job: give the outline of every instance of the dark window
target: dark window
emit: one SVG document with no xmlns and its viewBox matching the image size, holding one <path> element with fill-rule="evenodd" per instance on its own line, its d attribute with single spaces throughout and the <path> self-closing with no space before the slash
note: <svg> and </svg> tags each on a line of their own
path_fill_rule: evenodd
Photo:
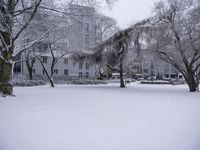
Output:
<svg viewBox="0 0 200 150">
<path fill-rule="evenodd" d="M 86 70 L 89 70 L 89 63 L 86 62 L 85 67 Z"/>
<path fill-rule="evenodd" d="M 64 75 L 67 75 L 68 77 L 68 70 L 66 68 L 64 71 Z"/>
<path fill-rule="evenodd" d="M 77 25 L 78 25 L 78 28 L 81 32 L 83 29 L 83 23 L 79 21 Z"/>
<path fill-rule="evenodd" d="M 89 72 L 86 72 L 86 78 L 89 78 Z"/>
<path fill-rule="evenodd" d="M 143 73 L 148 73 L 149 72 L 148 69 L 143 69 Z"/>
<path fill-rule="evenodd" d="M 42 56 L 42 62 L 46 64 L 47 64 L 47 56 Z"/>
<path fill-rule="evenodd" d="M 66 58 L 64 58 L 64 64 L 68 64 L 68 59 Z"/>
<path fill-rule="evenodd" d="M 21 63 L 15 63 L 14 68 L 14 73 L 18 74 L 19 73 L 21 72 Z"/>
<path fill-rule="evenodd" d="M 85 37 L 85 45 L 88 46 L 89 44 L 89 34 L 86 34 Z"/>
<path fill-rule="evenodd" d="M 57 74 L 58 74 L 58 69 L 54 69 L 54 73 Z"/>
<path fill-rule="evenodd" d="M 44 52 L 48 50 L 48 43 L 38 42 L 34 47 L 34 51 Z"/>
<path fill-rule="evenodd" d="M 89 32 L 89 24 L 87 22 L 85 25 L 85 31 L 88 32 Z"/>
<path fill-rule="evenodd" d="M 82 78 L 83 74 L 82 72 L 79 72 L 79 78 Z"/>
<path fill-rule="evenodd" d="M 81 62 L 79 62 L 79 69 L 82 69 L 83 67 L 83 63 Z"/>
<path fill-rule="evenodd" d="M 45 73 L 45 69 L 43 69 L 43 75 L 47 74 Z"/>
</svg>

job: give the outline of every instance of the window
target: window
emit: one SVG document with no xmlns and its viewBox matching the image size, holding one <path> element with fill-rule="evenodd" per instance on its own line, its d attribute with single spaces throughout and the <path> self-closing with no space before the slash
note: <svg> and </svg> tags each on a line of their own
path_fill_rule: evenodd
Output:
<svg viewBox="0 0 200 150">
<path fill-rule="evenodd" d="M 58 69 L 54 69 L 54 73 L 57 74 L 58 74 Z"/>
<path fill-rule="evenodd" d="M 68 77 L 68 70 L 66 68 L 64 71 L 64 75 L 67 75 Z"/>
<path fill-rule="evenodd" d="M 79 69 L 82 69 L 83 67 L 83 63 L 81 62 L 79 62 Z"/>
<path fill-rule="evenodd" d="M 83 28 L 83 23 L 80 21 L 78 21 L 77 26 L 78 24 L 78 28 L 81 32 Z"/>
<path fill-rule="evenodd" d="M 35 69 L 32 69 L 32 73 L 35 74 Z"/>
<path fill-rule="evenodd" d="M 147 69 L 143 69 L 143 73 L 148 73 L 150 71 Z"/>
<path fill-rule="evenodd" d="M 15 63 L 14 66 L 14 73 L 20 73 L 21 71 L 21 64 L 19 63 Z"/>
<path fill-rule="evenodd" d="M 68 59 L 66 58 L 64 58 L 64 64 L 68 64 Z"/>
<path fill-rule="evenodd" d="M 86 78 L 89 78 L 89 72 L 86 72 Z"/>
<path fill-rule="evenodd" d="M 39 42 L 34 46 L 34 50 L 41 52 L 44 52 L 48 50 L 48 43 Z"/>
<path fill-rule="evenodd" d="M 42 62 L 46 64 L 47 64 L 47 56 L 42 56 Z"/>
<path fill-rule="evenodd" d="M 46 73 L 44 68 L 43 71 L 43 75 L 47 74 Z"/>
<path fill-rule="evenodd" d="M 85 67 L 86 70 L 89 70 L 89 64 L 90 63 L 86 62 Z"/>
<path fill-rule="evenodd" d="M 85 32 L 89 32 L 89 24 L 87 22 L 85 25 Z"/>
<path fill-rule="evenodd" d="M 79 78 L 82 78 L 83 74 L 82 72 L 79 72 Z"/>
<path fill-rule="evenodd" d="M 86 34 L 85 37 L 85 45 L 89 45 L 89 34 Z"/>
</svg>

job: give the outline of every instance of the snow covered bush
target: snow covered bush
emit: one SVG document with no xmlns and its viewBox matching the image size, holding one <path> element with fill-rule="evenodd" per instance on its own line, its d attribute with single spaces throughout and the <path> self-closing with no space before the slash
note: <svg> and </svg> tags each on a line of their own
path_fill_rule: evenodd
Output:
<svg viewBox="0 0 200 150">
<path fill-rule="evenodd" d="M 92 85 L 101 84 L 107 84 L 107 82 L 100 80 L 86 80 L 82 79 L 84 80 L 74 80 L 70 83 L 73 84 L 78 84 L 79 85 L 83 84 L 84 85 L 88 84 Z"/>
<path fill-rule="evenodd" d="M 11 83 L 13 83 L 13 86 L 18 86 L 22 87 L 29 86 L 34 86 L 45 85 L 46 84 L 45 81 L 41 80 L 15 80 Z"/>
</svg>

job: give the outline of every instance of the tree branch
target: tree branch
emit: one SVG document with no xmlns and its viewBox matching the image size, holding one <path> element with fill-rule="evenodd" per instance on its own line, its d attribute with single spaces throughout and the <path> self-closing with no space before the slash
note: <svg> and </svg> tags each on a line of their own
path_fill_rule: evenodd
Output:
<svg viewBox="0 0 200 150">
<path fill-rule="evenodd" d="M 38 39 L 32 42 L 27 46 L 24 48 L 20 50 L 18 51 L 20 52 L 16 52 L 14 55 L 13 53 L 14 56 L 13 57 L 14 59 L 22 53 L 31 47 L 35 44 L 40 41 L 50 32 L 55 28 L 55 26 L 53 27 L 46 32 Z"/>
<path fill-rule="evenodd" d="M 30 23 L 35 15 L 40 4 L 41 4 L 42 0 L 39 0 L 39 2 L 35 4 L 35 7 L 30 17 L 23 27 L 18 31 L 16 35 L 13 39 L 13 42 L 15 42 L 23 31 L 27 28 Z"/>
<path fill-rule="evenodd" d="M 115 71 L 119 73 L 121 71 L 119 69 L 111 67 L 110 65 L 106 65 L 106 68 L 107 66 L 110 70 Z"/>
</svg>

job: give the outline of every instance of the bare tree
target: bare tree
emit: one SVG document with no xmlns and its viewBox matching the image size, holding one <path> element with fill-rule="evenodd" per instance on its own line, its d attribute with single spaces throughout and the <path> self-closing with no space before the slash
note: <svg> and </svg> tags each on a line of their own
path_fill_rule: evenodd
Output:
<svg viewBox="0 0 200 150">
<path fill-rule="evenodd" d="M 100 14 L 96 14 L 96 28 L 97 32 L 96 30 L 98 36 L 99 36 L 100 43 L 107 39 L 112 35 L 115 33 L 120 30 L 118 26 L 117 27 L 117 23 L 113 18 Z"/>
<path fill-rule="evenodd" d="M 200 26 L 199 28 L 200 20 L 200 6 L 198 1 L 194 0 L 169 0 L 165 1 L 161 1 L 157 3 L 155 9 L 156 15 L 156 19 L 155 24 L 156 30 L 153 31 L 151 35 L 153 38 L 150 43 L 151 49 L 155 50 L 160 58 L 165 61 L 169 63 L 173 66 L 180 72 L 181 72 L 185 79 L 188 85 L 191 92 L 194 92 L 198 90 L 200 77 Z"/>
<path fill-rule="evenodd" d="M 49 44 L 49 47 L 52 60 L 51 63 L 50 67 L 50 71 L 48 71 L 48 68 L 44 65 L 43 61 L 42 56 L 38 55 L 36 55 L 36 59 L 37 57 L 40 62 L 45 73 L 46 74 L 51 86 L 51 87 L 55 87 L 54 82 L 54 70 L 55 66 L 64 56 L 68 54 L 68 52 L 61 52 L 60 50 L 59 54 L 57 50 L 57 52 L 52 50 L 51 44 Z"/>
</svg>

